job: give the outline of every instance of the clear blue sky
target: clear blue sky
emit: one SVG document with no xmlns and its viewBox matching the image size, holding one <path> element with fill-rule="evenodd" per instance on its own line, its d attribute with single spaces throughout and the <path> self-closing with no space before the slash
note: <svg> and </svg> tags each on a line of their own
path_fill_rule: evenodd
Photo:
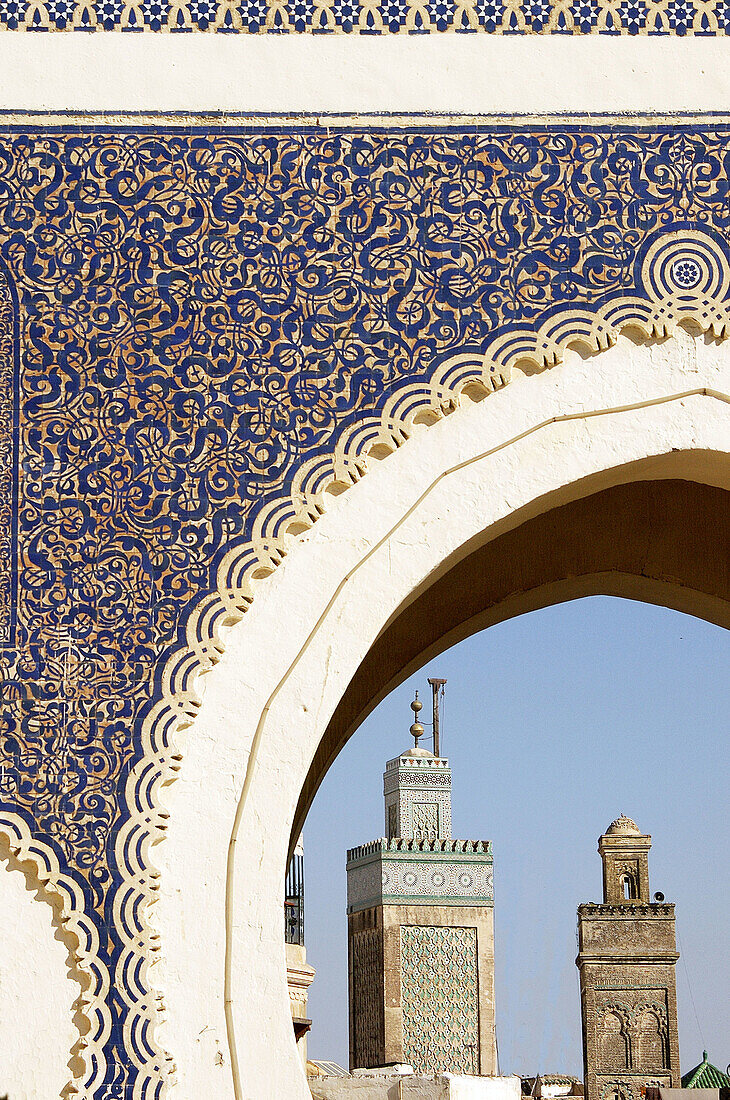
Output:
<svg viewBox="0 0 730 1100">
<path fill-rule="evenodd" d="M 576 908 L 580 902 L 601 900 L 601 866 L 595 842 L 611 821 L 623 811 L 654 838 L 650 858 L 650 887 L 675 903 L 681 958 L 677 967 L 682 1072 L 699 1062 L 704 1048 L 721 1069 L 730 1061 L 730 777 L 728 739 L 730 700 L 730 632 L 662 608 L 609 598 L 591 598 L 549 608 L 488 629 L 446 652 L 387 698 L 356 732 L 327 775 L 305 826 L 307 957 L 318 972 L 310 997 L 310 1056 L 348 1063 L 345 849 L 383 835 L 382 773 L 386 762 L 409 745 L 410 701 L 417 686 L 425 703 L 421 718 L 430 718 L 428 675 L 447 677 L 442 748 L 453 769 L 453 834 L 457 838 L 492 839 L 495 863 L 496 1013 L 501 1072 L 582 1072 L 576 948 Z"/>
</svg>

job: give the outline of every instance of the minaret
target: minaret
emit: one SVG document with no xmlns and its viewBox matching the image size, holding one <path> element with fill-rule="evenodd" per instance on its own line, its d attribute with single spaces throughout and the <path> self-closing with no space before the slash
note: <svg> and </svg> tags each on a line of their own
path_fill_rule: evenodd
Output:
<svg viewBox="0 0 730 1100">
<path fill-rule="evenodd" d="M 424 735 L 424 726 L 417 720 L 422 705 L 417 692 L 410 708 L 414 711 L 414 721 L 409 730 L 414 739 L 414 747 L 388 763 L 384 774 L 385 824 L 387 839 L 449 839 L 451 835 L 451 772 L 447 760 L 437 758 L 427 750 L 418 747 L 419 739 Z"/>
<path fill-rule="evenodd" d="M 586 1100 L 640 1100 L 646 1086 L 680 1088 L 675 966 L 677 960 L 674 905 L 665 903 L 660 893 L 650 900 L 648 862 L 651 837 L 641 833 L 635 822 L 621 814 L 597 841 L 603 864 L 603 904 L 582 904 L 578 910 L 579 953 L 576 960 L 580 974 Z"/>
<path fill-rule="evenodd" d="M 422 705 L 416 694 L 412 707 L 414 746 L 387 763 L 384 775 L 386 837 L 347 852 L 350 1049 L 350 1069 L 400 1062 L 411 1064 L 416 1072 L 429 1074 L 441 1071 L 496 1074 L 492 853 L 489 841 L 460 841 L 451 839 L 451 771 L 447 761 L 418 746 L 424 730 L 418 718 Z"/>
</svg>

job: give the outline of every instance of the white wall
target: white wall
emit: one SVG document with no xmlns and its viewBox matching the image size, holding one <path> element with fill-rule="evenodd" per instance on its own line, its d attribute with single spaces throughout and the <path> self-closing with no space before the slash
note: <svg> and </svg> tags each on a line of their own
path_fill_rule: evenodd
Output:
<svg viewBox="0 0 730 1100">
<path fill-rule="evenodd" d="M 22 109 L 138 111 L 219 110 L 255 112 L 285 111 L 498 112 L 504 119 L 523 112 L 724 111 L 730 102 L 730 72 L 726 38 L 664 38 L 595 36 L 397 35 L 379 38 L 364 36 L 67 33 L 27 34 L 14 32 L 0 35 L 0 108 Z"/>
<path fill-rule="evenodd" d="M 311 1079 L 310 1086 L 315 1100 L 521 1100 L 521 1082 L 519 1077 L 475 1077 L 446 1074 L 434 1078 L 385 1076 Z"/>
<path fill-rule="evenodd" d="M 498 1077 L 483 1079 L 463 1076 L 459 1077 L 452 1077 L 449 1082 L 449 1094 L 450 1100 L 520 1100 L 521 1094 L 521 1079 L 515 1075 L 507 1077 Z"/>
<path fill-rule="evenodd" d="M 72 1046 L 79 1036 L 73 1022 L 73 1005 L 81 990 L 80 985 L 67 974 L 68 951 L 53 925 L 53 910 L 48 902 L 37 900 L 36 885 L 17 869 L 9 869 L 8 858 L 0 858 L 0 1096 L 7 1094 L 10 1100 L 51 1100 L 58 1097 L 71 1076 L 68 1063 Z"/>
</svg>

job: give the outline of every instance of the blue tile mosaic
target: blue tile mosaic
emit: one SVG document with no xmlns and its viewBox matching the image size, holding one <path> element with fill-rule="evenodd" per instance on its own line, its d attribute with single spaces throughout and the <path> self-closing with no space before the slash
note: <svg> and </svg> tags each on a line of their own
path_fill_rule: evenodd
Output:
<svg viewBox="0 0 730 1100">
<path fill-rule="evenodd" d="M 586 124 L 522 127 L 426 125 L 408 128 L 287 125 L 204 127 L 0 126 L 0 254 L 8 277 L 0 280 L 0 750 L 2 808 L 18 813 L 83 891 L 102 936 L 104 964 L 113 972 L 127 939 L 114 905 L 124 874 L 114 842 L 131 815 L 124 781 L 142 753 L 142 722 L 160 696 L 162 661 L 184 648 L 189 615 L 212 590 L 223 555 L 248 544 L 260 510 L 289 491 L 304 462 L 331 453 L 342 434 L 416 380 L 427 382 L 443 358 L 461 349 L 479 354 L 486 340 L 516 324 L 535 327 L 573 302 L 593 308 L 631 291 L 649 241 L 675 227 L 698 227 L 726 253 L 730 226 L 730 128 L 722 124 Z M 106 1055 L 118 1092 L 136 1082 L 138 1096 L 159 1095 L 153 1055 L 125 1048 L 126 1000 L 114 996 Z M 572 17 L 597 26 L 598 8 L 587 0 L 572 8 Z M 474 9 L 482 26 L 509 7 L 479 1 Z M 380 15 L 402 28 L 409 9 L 395 0 Z M 649 4 L 625 1 L 621 18 L 645 20 Z M 430 19 L 447 18 L 434 1 L 423 7 Z M 534 0 L 529 19 L 543 19 L 546 11 Z M 195 19 L 214 18 L 201 0 Z"/>
<path fill-rule="evenodd" d="M 725 36 L 727 23 L 727 0 L 625 0 L 510 0 L 377 0 L 231 0 L 0 0 L 0 29 L 41 32 L 90 31 L 275 34 L 324 33 L 379 35 L 433 33 L 548 34 L 678 35 Z"/>
</svg>

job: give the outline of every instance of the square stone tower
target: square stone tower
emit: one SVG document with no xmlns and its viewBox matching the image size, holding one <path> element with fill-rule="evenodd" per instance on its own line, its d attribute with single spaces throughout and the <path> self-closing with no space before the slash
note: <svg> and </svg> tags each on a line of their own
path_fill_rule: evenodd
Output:
<svg viewBox="0 0 730 1100">
<path fill-rule="evenodd" d="M 451 839 L 451 773 L 447 761 L 417 746 L 424 729 L 416 720 L 411 728 L 417 745 L 387 763 L 384 778 L 386 837 L 347 852 L 350 1043 L 350 1069 L 404 1061 L 423 1074 L 448 1071 L 484 1074 L 496 1073 L 492 851 L 489 841 L 463 841 Z M 417 714 L 421 705 L 416 697 L 412 706 Z"/>
<path fill-rule="evenodd" d="M 603 861 L 603 904 L 582 904 L 578 910 L 579 953 L 576 960 L 580 975 L 586 1100 L 639 1100 L 646 1086 L 680 1087 L 675 967 L 678 956 L 676 949 L 674 905 L 650 900 L 648 866 L 651 836 L 643 835 L 632 820 L 621 815 L 599 839 L 598 849 Z"/>
</svg>

